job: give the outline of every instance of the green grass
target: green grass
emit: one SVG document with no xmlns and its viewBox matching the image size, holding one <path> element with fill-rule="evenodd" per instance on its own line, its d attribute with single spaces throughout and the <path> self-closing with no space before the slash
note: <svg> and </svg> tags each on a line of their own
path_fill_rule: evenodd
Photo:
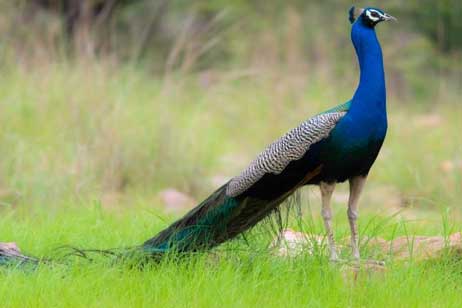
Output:
<svg viewBox="0 0 462 308">
<path fill-rule="evenodd" d="M 142 271 L 125 269 L 125 270 L 99 266 L 73 266 L 65 270 L 59 269 L 43 269 L 31 275 L 17 272 L 6 274 L 0 286 L 3 306 L 54 307 L 70 306 L 85 307 L 138 307 L 158 305 L 170 307 L 251 307 L 262 305 L 270 307 L 343 307 L 347 306 L 362 307 L 383 307 L 391 305 L 395 307 L 458 307 L 460 303 L 460 274 L 454 274 L 456 266 L 452 264 L 401 266 L 394 267 L 387 274 L 365 274 L 355 282 L 343 276 L 341 270 L 328 264 L 305 259 L 292 261 L 270 260 L 262 258 L 238 262 L 222 261 L 212 266 L 202 259 L 182 264 L 171 263 Z"/>
<path fill-rule="evenodd" d="M 140 244 L 176 218 L 165 214 L 156 193 L 167 187 L 175 187 L 200 201 L 214 189 L 213 176 L 234 176 L 267 144 L 306 118 L 349 99 L 350 91 L 337 91 L 329 86 L 264 76 L 239 78 L 224 74 L 211 83 L 204 83 L 199 76 L 173 77 L 168 83 L 131 68 L 116 68 L 98 63 L 78 63 L 31 69 L 6 68 L 0 79 L 0 241 L 16 241 L 25 252 L 38 256 L 58 256 L 57 247 L 64 245 L 91 248 L 127 247 Z M 212 255 L 197 256 L 182 262 L 167 262 L 140 270 L 100 260 L 94 263 L 76 260 L 69 266 L 44 266 L 35 271 L 8 270 L 0 272 L 0 306 L 90 306 L 98 307 L 154 306 L 288 306 L 339 307 L 343 306 L 442 307 L 459 306 L 462 281 L 460 261 L 448 257 L 425 263 L 390 261 L 386 273 L 361 273 L 356 283 L 340 266 L 329 264 L 324 252 L 291 260 L 274 257 L 260 248 L 271 239 L 255 236 L 253 249 L 239 250 L 244 246 L 239 242 L 226 245 Z M 360 230 L 362 235 L 393 238 L 399 235 L 446 235 L 460 230 L 461 221 L 462 177 L 460 132 L 462 128 L 462 108 L 456 104 L 458 92 L 442 91 L 438 96 L 422 101 L 389 96 L 389 133 L 383 150 L 373 170 L 361 204 Z M 304 230 L 319 234 L 323 232 L 319 211 L 319 197 L 314 190 L 304 192 Z M 343 195 L 347 190 L 342 185 L 335 201 L 335 232 L 339 239 L 349 235 Z M 356 83 L 343 80 L 344 89 L 352 89 Z M 375 256 L 363 251 L 365 257 Z"/>
<path fill-rule="evenodd" d="M 114 264 L 100 258 L 92 264 L 85 260 L 75 259 L 68 265 L 43 266 L 33 272 L 14 269 L 1 271 L 0 292 L 3 307 L 60 307 L 64 306 L 103 307 L 151 306 L 156 305 L 180 307 L 225 307 L 265 305 L 271 307 L 289 306 L 294 307 L 339 307 L 350 306 L 385 307 L 458 307 L 462 282 L 461 262 L 448 257 L 425 263 L 389 261 L 387 272 L 361 272 L 355 281 L 351 271 L 340 265 L 330 264 L 324 251 L 319 251 L 313 256 L 305 255 L 292 259 L 276 257 L 258 248 L 270 237 L 258 237 L 257 245 L 248 248 L 237 242 L 223 247 L 212 254 L 198 255 L 182 261 L 166 261 L 157 265 L 148 266 L 142 270 L 122 264 Z M 36 212 L 32 217 L 29 213 L 8 212 L 1 220 L 3 240 L 17 240 L 23 248 L 38 255 L 57 256 L 63 254 L 55 248 L 67 243 L 79 247 L 99 248 L 126 247 L 143 241 L 163 226 L 154 212 L 141 206 L 134 210 L 125 210 L 115 213 L 104 212 L 98 206 L 88 209 L 79 209 L 69 206 L 50 215 L 45 211 Z M 406 228 L 396 218 L 389 221 L 365 214 L 360 223 L 362 234 L 373 235 L 392 236 L 405 234 L 406 230 L 420 234 L 424 229 L 434 234 L 442 234 L 441 223 L 427 224 L 408 222 Z M 336 230 L 339 238 L 347 234 L 347 222 L 343 214 L 336 217 Z M 313 232 L 321 232 L 322 226 L 316 219 L 311 226 Z M 368 256 L 368 252 L 363 250 L 364 257 Z M 345 258 L 349 251 L 343 251 Z"/>
</svg>

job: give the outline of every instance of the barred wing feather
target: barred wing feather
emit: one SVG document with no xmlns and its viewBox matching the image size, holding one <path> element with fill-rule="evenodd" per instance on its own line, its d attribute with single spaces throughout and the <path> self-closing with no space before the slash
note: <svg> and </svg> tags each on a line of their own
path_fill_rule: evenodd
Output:
<svg viewBox="0 0 462 308">
<path fill-rule="evenodd" d="M 257 157 L 240 175 L 232 178 L 227 187 L 226 194 L 231 197 L 235 197 L 243 193 L 248 189 L 266 174 L 270 173 L 279 174 L 285 169 L 290 162 L 302 158 L 304 154 L 308 151 L 311 145 L 327 137 L 336 124 L 346 113 L 344 110 L 320 114 L 304 122 L 300 125 L 287 133 L 279 139 L 270 145 L 262 152 Z"/>
</svg>

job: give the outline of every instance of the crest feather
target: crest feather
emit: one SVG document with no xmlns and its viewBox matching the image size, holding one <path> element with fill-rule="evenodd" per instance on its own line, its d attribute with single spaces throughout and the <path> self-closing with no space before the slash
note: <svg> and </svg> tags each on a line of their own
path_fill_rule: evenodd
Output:
<svg viewBox="0 0 462 308">
<path fill-rule="evenodd" d="M 352 6 L 349 11 L 349 20 L 351 24 L 353 24 L 359 15 L 360 16 L 364 11 L 364 9 L 362 8 L 357 8 L 354 6 Z"/>
</svg>

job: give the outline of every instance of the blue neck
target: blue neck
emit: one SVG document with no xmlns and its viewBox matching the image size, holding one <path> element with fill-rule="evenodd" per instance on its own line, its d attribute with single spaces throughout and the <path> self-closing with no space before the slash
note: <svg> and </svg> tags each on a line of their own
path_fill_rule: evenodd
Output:
<svg viewBox="0 0 462 308">
<path fill-rule="evenodd" d="M 382 53 L 381 48 L 374 29 L 363 24 L 360 18 L 353 24 L 351 38 L 356 51 L 360 67 L 360 79 L 358 87 L 352 99 L 351 113 L 377 113 L 386 114 L 386 97 L 385 80 Z"/>
</svg>

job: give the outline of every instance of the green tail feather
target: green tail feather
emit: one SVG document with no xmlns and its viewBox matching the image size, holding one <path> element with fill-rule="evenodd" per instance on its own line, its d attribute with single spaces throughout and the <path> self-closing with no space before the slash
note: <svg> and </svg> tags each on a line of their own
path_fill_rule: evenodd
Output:
<svg viewBox="0 0 462 308">
<path fill-rule="evenodd" d="M 194 251 L 219 244 L 221 235 L 226 233 L 226 227 L 229 221 L 233 216 L 233 212 L 238 208 L 239 202 L 234 198 L 226 196 L 226 184 L 215 192 L 208 198 L 180 219 L 154 237 L 143 244 L 144 250 L 149 253 L 162 253 L 174 250 L 179 252 Z"/>
<path fill-rule="evenodd" d="M 31 267 L 35 267 L 38 265 L 39 261 L 38 259 L 31 257 L 26 256 L 15 252 L 14 253 L 0 248 L 0 267 L 24 267 L 26 266 Z"/>
<path fill-rule="evenodd" d="M 206 250 L 225 242 L 248 230 L 267 217 L 286 199 L 288 195 L 272 200 L 262 200 L 251 198 L 230 197 L 226 195 L 227 183 L 195 208 L 154 237 L 145 242 L 141 247 L 142 253 L 154 257 L 164 256 L 168 252 L 178 252 L 182 253 Z M 19 254 L 10 254 L 6 251 L 0 250 L 0 266 L 8 265 L 15 266 L 31 265 L 36 266 L 43 263 L 51 263 L 37 259 Z M 126 258 L 138 252 L 140 247 L 123 250 L 111 254 L 111 256 Z M 79 250 L 80 254 L 86 257 L 86 252 L 97 253 L 105 255 L 111 251 Z"/>
<path fill-rule="evenodd" d="M 207 199 L 189 212 L 182 218 L 178 220 L 154 237 L 143 244 L 143 250 L 148 254 L 155 256 L 170 252 L 192 252 L 208 249 L 230 240 L 248 230 L 267 217 L 287 198 L 289 194 L 280 197 L 274 200 L 262 200 L 251 198 L 236 198 L 225 196 L 227 184 L 220 188 Z"/>
</svg>

